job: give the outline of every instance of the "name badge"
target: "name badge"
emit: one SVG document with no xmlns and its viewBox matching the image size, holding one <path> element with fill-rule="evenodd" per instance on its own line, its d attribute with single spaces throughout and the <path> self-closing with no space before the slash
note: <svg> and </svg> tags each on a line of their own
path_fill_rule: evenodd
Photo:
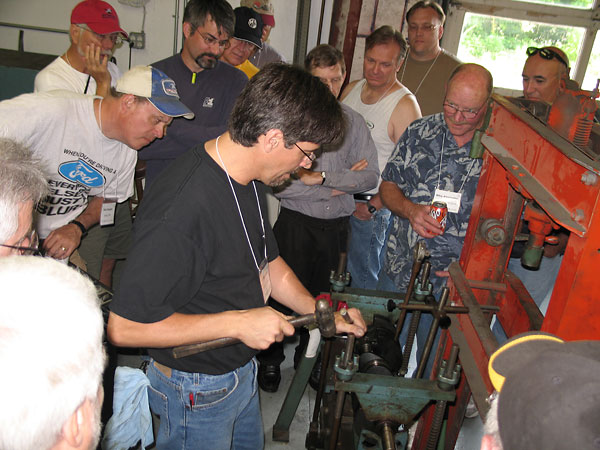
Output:
<svg viewBox="0 0 600 450">
<path fill-rule="evenodd" d="M 439 201 L 443 202 L 447 204 L 448 212 L 453 213 L 458 213 L 460 208 L 461 198 L 462 194 L 444 190 L 436 189 L 435 192 L 434 197 L 432 202 Z"/>
<path fill-rule="evenodd" d="M 116 208 L 116 199 L 104 199 L 102 206 L 100 220 L 100 226 L 112 225 L 114 224 Z"/>
<path fill-rule="evenodd" d="M 261 263 L 259 267 L 259 276 L 264 300 L 265 304 L 270 296 L 272 289 L 269 271 L 269 266 L 266 257 Z"/>
</svg>

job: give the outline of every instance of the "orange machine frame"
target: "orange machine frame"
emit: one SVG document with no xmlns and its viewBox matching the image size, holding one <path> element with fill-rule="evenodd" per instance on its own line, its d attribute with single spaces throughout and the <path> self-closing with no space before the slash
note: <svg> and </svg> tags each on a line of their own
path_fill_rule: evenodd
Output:
<svg viewBox="0 0 600 450">
<path fill-rule="evenodd" d="M 508 99 L 494 94 L 490 123 L 481 141 L 484 147 L 483 165 L 460 261 L 450 266 L 450 299 L 457 304 L 471 307 L 470 314 L 453 316 L 451 329 L 443 334 L 442 343 L 454 341 L 460 345 L 460 358 L 464 375 L 457 392 L 457 403 L 449 409 L 445 438 L 447 448 L 453 448 L 461 425 L 466 401 L 471 391 L 483 418 L 487 410 L 486 396 L 494 390 L 487 375 L 488 359 L 498 345 L 489 328 L 489 317 L 485 317 L 477 305 L 498 305 L 500 309 L 496 316 L 509 336 L 525 331 L 539 329 L 555 334 L 566 340 L 600 339 L 600 211 L 597 212 L 600 190 L 600 162 L 592 151 L 576 147 Z M 533 199 L 554 223 L 570 230 L 570 236 L 545 318 L 544 318 L 518 278 L 506 270 L 509 257 L 526 199 Z M 490 220 L 495 224 L 493 233 L 504 238 L 492 245 L 485 240 Z M 425 448 L 428 434 L 418 432 L 412 449 Z M 427 430 L 431 421 L 433 408 L 429 408 L 420 423 L 419 430 Z"/>
</svg>

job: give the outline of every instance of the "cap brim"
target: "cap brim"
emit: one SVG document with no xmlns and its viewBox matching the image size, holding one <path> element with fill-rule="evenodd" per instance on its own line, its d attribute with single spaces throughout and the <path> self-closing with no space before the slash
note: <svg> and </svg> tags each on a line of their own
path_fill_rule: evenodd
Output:
<svg viewBox="0 0 600 450">
<path fill-rule="evenodd" d="M 262 49 L 262 42 L 259 37 L 258 39 L 250 33 L 242 32 L 236 32 L 234 38 L 240 40 L 248 42 L 254 45 L 260 49 Z"/>
<path fill-rule="evenodd" d="M 119 33 L 126 39 L 128 39 L 128 34 L 124 30 L 119 27 L 115 27 L 113 24 L 105 22 L 87 22 L 86 25 L 95 33 L 104 35 L 105 34 Z"/>
<path fill-rule="evenodd" d="M 148 98 L 151 104 L 160 112 L 168 116 L 173 117 L 183 117 L 187 119 L 193 119 L 195 115 L 191 110 L 178 100 L 176 98 L 168 99 L 165 98 L 158 100 L 152 98 Z"/>
<path fill-rule="evenodd" d="M 505 378 L 528 363 L 533 359 L 538 356 L 541 351 L 554 348 L 558 345 L 565 343 L 562 339 L 548 333 L 540 332 L 526 332 L 511 338 L 492 354 L 488 366 L 488 373 L 491 381 L 495 389 L 500 392 L 503 386 Z"/>
</svg>

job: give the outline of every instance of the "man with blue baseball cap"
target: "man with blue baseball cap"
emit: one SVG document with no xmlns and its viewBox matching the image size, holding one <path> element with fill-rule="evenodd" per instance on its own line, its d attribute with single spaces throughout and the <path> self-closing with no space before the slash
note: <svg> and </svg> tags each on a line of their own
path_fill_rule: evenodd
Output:
<svg viewBox="0 0 600 450">
<path fill-rule="evenodd" d="M 61 260 L 69 258 L 85 237 L 88 229 L 94 224 L 109 225 L 114 221 L 115 202 L 123 202 L 132 195 L 134 169 L 137 158 L 136 151 L 163 136 L 173 117 L 193 118 L 194 114 L 180 102 L 175 83 L 160 70 L 147 66 L 139 66 L 131 69 L 119 80 L 111 95 L 104 98 L 81 95 L 66 91 L 26 94 L 0 103 L 0 135 L 20 142 L 31 149 L 35 156 L 41 159 L 49 180 L 49 195 L 37 205 L 37 230 L 44 242 L 43 247 L 47 255 Z"/>
</svg>

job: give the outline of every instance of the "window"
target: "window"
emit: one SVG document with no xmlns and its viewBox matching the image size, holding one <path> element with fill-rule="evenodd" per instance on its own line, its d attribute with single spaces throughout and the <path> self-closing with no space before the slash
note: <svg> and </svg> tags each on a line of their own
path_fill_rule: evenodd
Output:
<svg viewBox="0 0 600 450">
<path fill-rule="evenodd" d="M 457 54 L 458 58 L 466 62 L 476 62 L 486 67 L 494 75 L 494 86 L 512 89 L 521 89 L 522 85 L 521 76 L 523 65 L 527 57 L 525 53 L 527 47 L 557 46 L 567 53 L 571 67 L 574 64 L 585 30 L 579 27 L 557 26 L 534 22 L 509 19 L 470 13 L 466 13 Z"/>
</svg>

